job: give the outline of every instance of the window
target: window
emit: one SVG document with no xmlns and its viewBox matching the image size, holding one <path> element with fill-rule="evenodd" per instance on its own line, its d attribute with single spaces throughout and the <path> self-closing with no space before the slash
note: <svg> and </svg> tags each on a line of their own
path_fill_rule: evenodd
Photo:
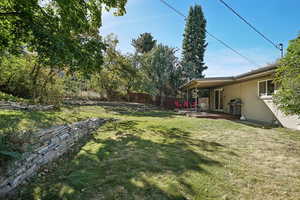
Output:
<svg viewBox="0 0 300 200">
<path fill-rule="evenodd" d="M 259 81 L 259 87 L 258 85 L 259 92 L 259 96 L 272 96 L 274 93 L 275 87 L 275 83 L 274 85 L 273 80 L 266 80 L 262 81 Z"/>
<path fill-rule="evenodd" d="M 223 110 L 223 92 L 224 94 L 223 90 L 220 90 L 220 95 L 219 93 L 220 97 L 220 110 Z"/>
<path fill-rule="evenodd" d="M 269 96 L 274 94 L 275 86 L 272 80 L 268 80 L 267 83 L 267 95 Z"/>
<path fill-rule="evenodd" d="M 266 81 L 262 81 L 260 82 L 259 83 L 259 96 L 265 96 L 266 94 L 266 87 L 267 89 L 266 85 Z"/>
<path fill-rule="evenodd" d="M 214 92 L 214 96 L 215 110 L 222 111 L 223 109 L 223 89 L 216 89 Z"/>
</svg>

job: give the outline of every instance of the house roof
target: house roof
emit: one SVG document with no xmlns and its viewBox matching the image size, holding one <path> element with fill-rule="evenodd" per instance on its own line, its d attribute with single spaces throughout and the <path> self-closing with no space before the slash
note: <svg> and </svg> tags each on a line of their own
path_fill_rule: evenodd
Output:
<svg viewBox="0 0 300 200">
<path fill-rule="evenodd" d="M 263 67 L 253 70 L 252 71 L 241 74 L 235 77 L 237 79 L 245 77 L 252 75 L 259 74 L 265 72 L 273 71 L 277 68 L 277 64 L 273 64 L 269 65 L 265 67 Z"/>
<path fill-rule="evenodd" d="M 180 87 L 180 89 L 191 88 L 197 87 L 200 88 L 216 87 L 236 82 L 243 81 L 251 79 L 269 75 L 275 72 L 275 70 L 277 67 L 276 63 L 265 67 L 259 68 L 236 76 L 222 77 L 211 77 L 198 79 L 194 79 L 185 84 Z"/>
</svg>

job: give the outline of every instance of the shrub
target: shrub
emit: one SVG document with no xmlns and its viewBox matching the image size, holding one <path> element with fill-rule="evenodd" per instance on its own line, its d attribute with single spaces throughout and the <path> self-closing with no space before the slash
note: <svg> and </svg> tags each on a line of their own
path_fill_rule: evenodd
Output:
<svg viewBox="0 0 300 200">
<path fill-rule="evenodd" d="M 21 98 L 16 97 L 10 94 L 7 94 L 0 91 L 0 101 L 2 100 L 7 101 L 22 102 L 27 102 L 28 100 Z"/>
<path fill-rule="evenodd" d="M 8 135 L 0 135 L 0 163 L 2 167 L 5 162 L 6 162 L 13 159 L 17 159 L 21 157 L 21 153 L 14 148 L 15 145 L 12 143 L 11 143 Z"/>
<path fill-rule="evenodd" d="M 59 104 L 62 99 L 64 93 L 64 89 L 62 77 L 58 76 L 60 71 L 51 69 L 48 67 L 38 65 L 35 60 L 35 57 L 31 55 L 24 55 L 21 57 L 9 56 L 2 60 L 0 64 L 0 91 L 7 93 L 8 94 L 1 94 L 0 99 L 6 100 L 17 101 L 22 100 L 22 98 L 30 99 L 36 103 L 51 104 Z"/>
</svg>

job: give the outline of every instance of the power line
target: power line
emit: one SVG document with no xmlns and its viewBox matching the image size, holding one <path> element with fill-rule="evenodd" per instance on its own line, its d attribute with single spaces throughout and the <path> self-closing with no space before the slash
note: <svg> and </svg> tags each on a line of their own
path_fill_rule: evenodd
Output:
<svg viewBox="0 0 300 200">
<path fill-rule="evenodd" d="M 186 14 L 184 14 L 180 11 L 175 8 L 171 5 L 165 1 L 163 0 L 159 0 L 168 7 L 179 15 L 185 18 L 185 21 L 187 17 L 184 15 Z"/>
<path fill-rule="evenodd" d="M 237 54 L 242 57 L 249 62 L 255 65 L 259 65 L 247 57 L 240 53 L 236 50 L 231 47 L 227 44 L 210 33 L 206 31 L 206 32 L 209 36 L 213 38 L 228 48 Z"/>
<path fill-rule="evenodd" d="M 204 31 L 211 37 L 235 53 L 246 60 L 250 63 L 255 65 L 259 65 L 253 61 L 236 50 L 229 45 L 225 42 L 215 36 L 206 30 L 201 27 L 199 27 L 203 30 L 201 31 Z M 162 3 L 175 12 L 179 15 L 183 17 L 186 21 L 187 17 L 187 16 L 168 3 L 164 0 L 160 0 Z"/>
<path fill-rule="evenodd" d="M 260 31 L 256 28 L 249 22 L 236 11 L 223 0 L 219 0 L 220 2 L 232 12 L 243 21 L 253 30 L 257 33 L 272 45 L 276 48 L 280 50 L 281 51 L 283 51 L 283 48 L 282 44 L 277 44 L 270 39 Z"/>
</svg>

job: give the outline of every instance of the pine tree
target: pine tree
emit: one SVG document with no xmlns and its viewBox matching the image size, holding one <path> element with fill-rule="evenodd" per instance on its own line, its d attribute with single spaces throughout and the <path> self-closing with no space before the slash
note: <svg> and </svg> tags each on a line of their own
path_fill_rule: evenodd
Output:
<svg viewBox="0 0 300 200">
<path fill-rule="evenodd" d="M 151 51 L 156 44 L 156 40 L 154 40 L 153 35 L 152 37 L 151 33 L 142 33 L 137 39 L 133 39 L 132 42 L 132 44 L 135 48 L 138 53 L 142 53 L 143 54 L 148 52 Z"/>
<path fill-rule="evenodd" d="M 184 72 L 183 78 L 187 81 L 187 80 L 197 78 L 204 78 L 203 71 L 207 69 L 204 62 L 204 54 L 207 46 L 206 39 L 206 20 L 203 13 L 200 5 L 196 5 L 190 8 L 189 15 L 186 23 L 183 44 L 183 52 L 182 64 Z"/>
</svg>

